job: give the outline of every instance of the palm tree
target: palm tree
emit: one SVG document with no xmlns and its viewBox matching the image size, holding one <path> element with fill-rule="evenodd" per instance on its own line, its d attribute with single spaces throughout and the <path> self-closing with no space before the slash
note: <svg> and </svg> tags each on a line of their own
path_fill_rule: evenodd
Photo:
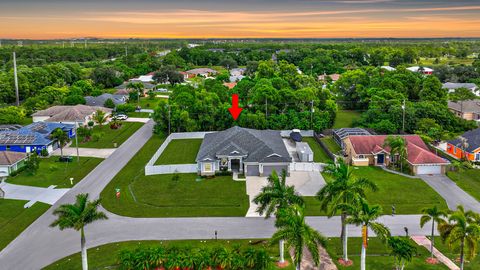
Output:
<svg viewBox="0 0 480 270">
<path fill-rule="evenodd" d="M 307 248 L 311 253 L 314 263 L 318 266 L 320 259 L 318 245 L 326 246 L 326 239 L 318 232 L 305 223 L 304 207 L 297 205 L 293 205 L 289 207 L 280 209 L 277 216 L 276 225 L 278 229 L 273 235 L 271 239 L 271 244 L 275 243 L 280 240 L 285 240 L 288 247 L 294 250 L 294 261 L 297 270 L 300 270 L 300 267 L 303 255 L 304 248 Z"/>
<path fill-rule="evenodd" d="M 468 251 L 467 258 L 471 259 L 475 257 L 477 253 L 478 242 L 480 239 L 480 226 L 478 222 L 479 218 L 478 214 L 471 211 L 465 211 L 462 205 L 457 206 L 457 210 L 451 213 L 448 218 L 448 222 L 439 224 L 438 229 L 443 241 L 447 243 L 450 247 L 459 248 L 460 250 L 460 269 L 464 270 L 464 263 L 465 251 Z"/>
<path fill-rule="evenodd" d="M 61 153 L 61 157 L 63 157 L 63 148 L 69 141 L 69 137 L 67 133 L 60 128 L 56 128 L 50 135 L 50 137 L 52 140 L 56 140 L 60 149 Z"/>
<path fill-rule="evenodd" d="M 363 240 L 361 252 L 361 270 L 365 270 L 366 252 L 368 244 L 368 229 L 372 230 L 378 237 L 384 240 L 391 235 L 387 227 L 381 223 L 375 221 L 382 213 L 382 208 L 378 205 L 369 205 L 365 199 L 361 199 L 358 206 L 355 208 L 351 209 L 351 216 L 347 218 L 347 223 L 354 224 L 358 226 L 362 226 L 362 232 Z"/>
<path fill-rule="evenodd" d="M 445 222 L 444 218 L 448 215 L 445 211 L 439 210 L 437 206 L 435 204 L 435 206 L 428 208 L 426 208 L 422 209 L 422 214 L 423 214 L 420 220 L 420 226 L 423 228 L 426 223 L 430 221 L 432 221 L 431 234 L 431 248 L 430 246 L 431 258 L 433 259 L 434 238 L 435 222 L 438 224 L 441 224 Z"/>
<path fill-rule="evenodd" d="M 408 238 L 404 237 L 389 237 L 387 240 L 387 245 L 392 250 L 390 254 L 394 257 L 395 265 L 395 270 L 403 270 L 407 262 L 411 261 L 416 252 L 416 247 L 410 242 Z"/>
<path fill-rule="evenodd" d="M 342 226 L 341 231 L 341 240 L 343 244 L 343 258 L 344 262 L 349 262 L 348 255 L 347 245 L 348 237 L 346 219 L 349 213 L 347 207 L 342 207 L 346 205 L 354 206 L 360 198 L 365 198 L 365 190 L 369 189 L 376 192 L 377 188 L 376 184 L 365 178 L 355 178 L 350 167 L 341 158 L 336 166 L 333 162 L 327 166 L 324 171 L 326 173 L 333 176 L 334 180 L 329 182 L 317 193 L 317 197 L 320 201 L 322 210 L 329 210 L 329 218 L 341 211 L 341 222 Z"/>
<path fill-rule="evenodd" d="M 267 178 L 268 184 L 262 188 L 260 193 L 253 199 L 253 202 L 258 205 L 257 212 L 261 215 L 265 214 L 265 219 L 269 218 L 273 214 L 277 215 L 280 210 L 295 204 L 303 206 L 304 205 L 304 201 L 300 194 L 296 193 L 294 186 L 286 186 L 286 171 L 283 169 L 280 179 L 274 169 L 271 175 Z M 279 247 L 280 251 L 280 258 L 279 263 L 284 263 L 284 241 L 280 239 Z"/>
<path fill-rule="evenodd" d="M 107 119 L 105 112 L 104 112 L 101 110 L 97 110 L 94 115 L 93 118 L 94 122 L 95 121 L 101 128 L 106 121 Z"/>
<path fill-rule="evenodd" d="M 397 156 L 395 163 L 397 163 L 397 167 L 399 165 L 401 173 L 402 171 L 403 173 L 403 164 L 407 155 L 407 142 L 404 137 L 398 136 L 387 136 L 387 137 L 384 142 L 384 147 L 390 147 L 390 155 L 393 157 Z"/>
<path fill-rule="evenodd" d="M 69 228 L 71 228 L 81 232 L 81 246 L 82 268 L 84 270 L 88 270 L 86 242 L 84 228 L 86 225 L 98 220 L 103 220 L 108 219 L 104 213 L 97 210 L 101 200 L 88 201 L 88 194 L 78 194 L 76 197 L 76 202 L 73 204 L 63 204 L 53 211 L 53 214 L 59 217 L 49 226 L 54 227 L 58 227 L 62 230 Z"/>
</svg>

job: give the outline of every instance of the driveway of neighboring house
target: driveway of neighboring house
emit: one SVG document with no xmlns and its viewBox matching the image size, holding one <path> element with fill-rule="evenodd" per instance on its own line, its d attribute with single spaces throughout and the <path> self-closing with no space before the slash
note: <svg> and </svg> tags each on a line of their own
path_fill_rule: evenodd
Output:
<svg viewBox="0 0 480 270">
<path fill-rule="evenodd" d="M 476 212 L 480 212 L 480 203 L 467 193 L 459 187 L 450 179 L 444 175 L 420 175 L 420 178 L 426 182 L 430 186 L 446 200 L 448 207 L 452 210 L 456 209 L 457 205 L 463 205 L 466 210 L 471 210 Z"/>
<path fill-rule="evenodd" d="M 286 181 L 287 185 L 291 185 L 295 186 L 296 191 L 303 196 L 314 196 L 326 183 L 322 176 L 319 172 L 302 172 L 294 171 L 296 172 L 291 172 Z M 268 182 L 267 177 L 251 176 L 246 176 L 246 183 L 247 195 L 249 195 L 250 202 L 250 206 L 247 212 L 246 217 L 259 217 L 259 213 L 256 213 L 257 205 L 253 201 L 254 197 L 260 193 L 263 186 L 266 186 Z"/>
<path fill-rule="evenodd" d="M 102 158 L 104 159 L 109 157 L 116 149 L 117 148 L 106 148 L 102 149 L 88 148 L 79 148 L 79 156 L 85 157 L 89 157 Z M 70 156 L 76 156 L 77 154 L 77 149 L 74 147 L 65 147 L 63 150 L 63 155 Z M 53 155 L 58 156 L 62 155 L 60 149 L 56 149 L 52 154 Z"/>
<path fill-rule="evenodd" d="M 123 121 L 128 122 L 135 122 L 146 123 L 151 119 L 149 118 L 144 118 L 134 117 L 130 117 Z"/>
<path fill-rule="evenodd" d="M 55 186 L 51 186 L 47 188 L 34 187 L 30 186 L 18 185 L 10 184 L 5 182 L 0 184 L 0 188 L 4 191 L 4 199 L 12 199 L 30 201 L 31 203 L 27 205 L 32 205 L 33 203 L 38 201 L 52 205 L 62 197 L 66 193 L 71 189 L 54 189 Z"/>
</svg>

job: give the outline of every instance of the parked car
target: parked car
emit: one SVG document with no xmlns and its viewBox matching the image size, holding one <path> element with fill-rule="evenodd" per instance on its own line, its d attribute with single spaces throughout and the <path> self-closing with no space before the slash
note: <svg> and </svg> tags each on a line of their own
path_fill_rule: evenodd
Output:
<svg viewBox="0 0 480 270">
<path fill-rule="evenodd" d="M 119 120 L 127 120 L 128 118 L 128 116 L 124 114 L 116 114 L 118 115 L 114 115 L 113 118 Z"/>
</svg>

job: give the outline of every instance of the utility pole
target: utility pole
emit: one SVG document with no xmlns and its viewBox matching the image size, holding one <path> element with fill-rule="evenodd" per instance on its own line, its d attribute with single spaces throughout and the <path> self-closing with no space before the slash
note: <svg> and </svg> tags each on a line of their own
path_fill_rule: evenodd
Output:
<svg viewBox="0 0 480 270">
<path fill-rule="evenodd" d="M 171 108 L 169 104 L 167 104 L 168 108 L 168 116 L 169 120 L 168 127 L 168 132 L 170 136 L 171 133 Z"/>
<path fill-rule="evenodd" d="M 268 117 L 268 98 L 266 98 L 265 103 L 265 113 L 267 119 Z"/>
<path fill-rule="evenodd" d="M 405 113 L 406 105 L 405 100 L 404 98 L 402 106 L 403 114 L 402 119 L 403 117 L 402 126 L 402 132 L 405 133 Z"/>
<path fill-rule="evenodd" d="M 125 55 L 127 58 L 128 54 L 128 48 L 129 47 L 125 46 Z"/>
<path fill-rule="evenodd" d="M 78 122 L 75 122 L 75 134 L 76 148 L 77 158 L 77 162 L 80 162 L 79 153 L 78 137 Z"/>
<path fill-rule="evenodd" d="M 310 129 L 313 129 L 313 116 L 314 110 L 313 103 L 314 105 L 314 100 L 312 100 L 311 103 L 311 118 Z"/>
<path fill-rule="evenodd" d="M 15 50 L 13 53 L 14 75 L 15 88 L 16 100 L 16 106 L 18 106 L 20 105 L 19 96 L 18 79 L 17 74 L 16 55 Z"/>
</svg>

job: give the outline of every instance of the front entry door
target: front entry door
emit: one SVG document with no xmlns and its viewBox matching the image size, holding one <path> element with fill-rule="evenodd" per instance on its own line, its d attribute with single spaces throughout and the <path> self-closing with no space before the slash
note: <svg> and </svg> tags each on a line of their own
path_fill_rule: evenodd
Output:
<svg viewBox="0 0 480 270">
<path fill-rule="evenodd" d="M 237 172 L 240 170 L 240 160 L 238 159 L 231 159 L 231 170 Z"/>
<path fill-rule="evenodd" d="M 385 158 L 384 154 L 378 154 L 377 157 L 377 164 L 384 164 L 384 156 Z"/>
</svg>

